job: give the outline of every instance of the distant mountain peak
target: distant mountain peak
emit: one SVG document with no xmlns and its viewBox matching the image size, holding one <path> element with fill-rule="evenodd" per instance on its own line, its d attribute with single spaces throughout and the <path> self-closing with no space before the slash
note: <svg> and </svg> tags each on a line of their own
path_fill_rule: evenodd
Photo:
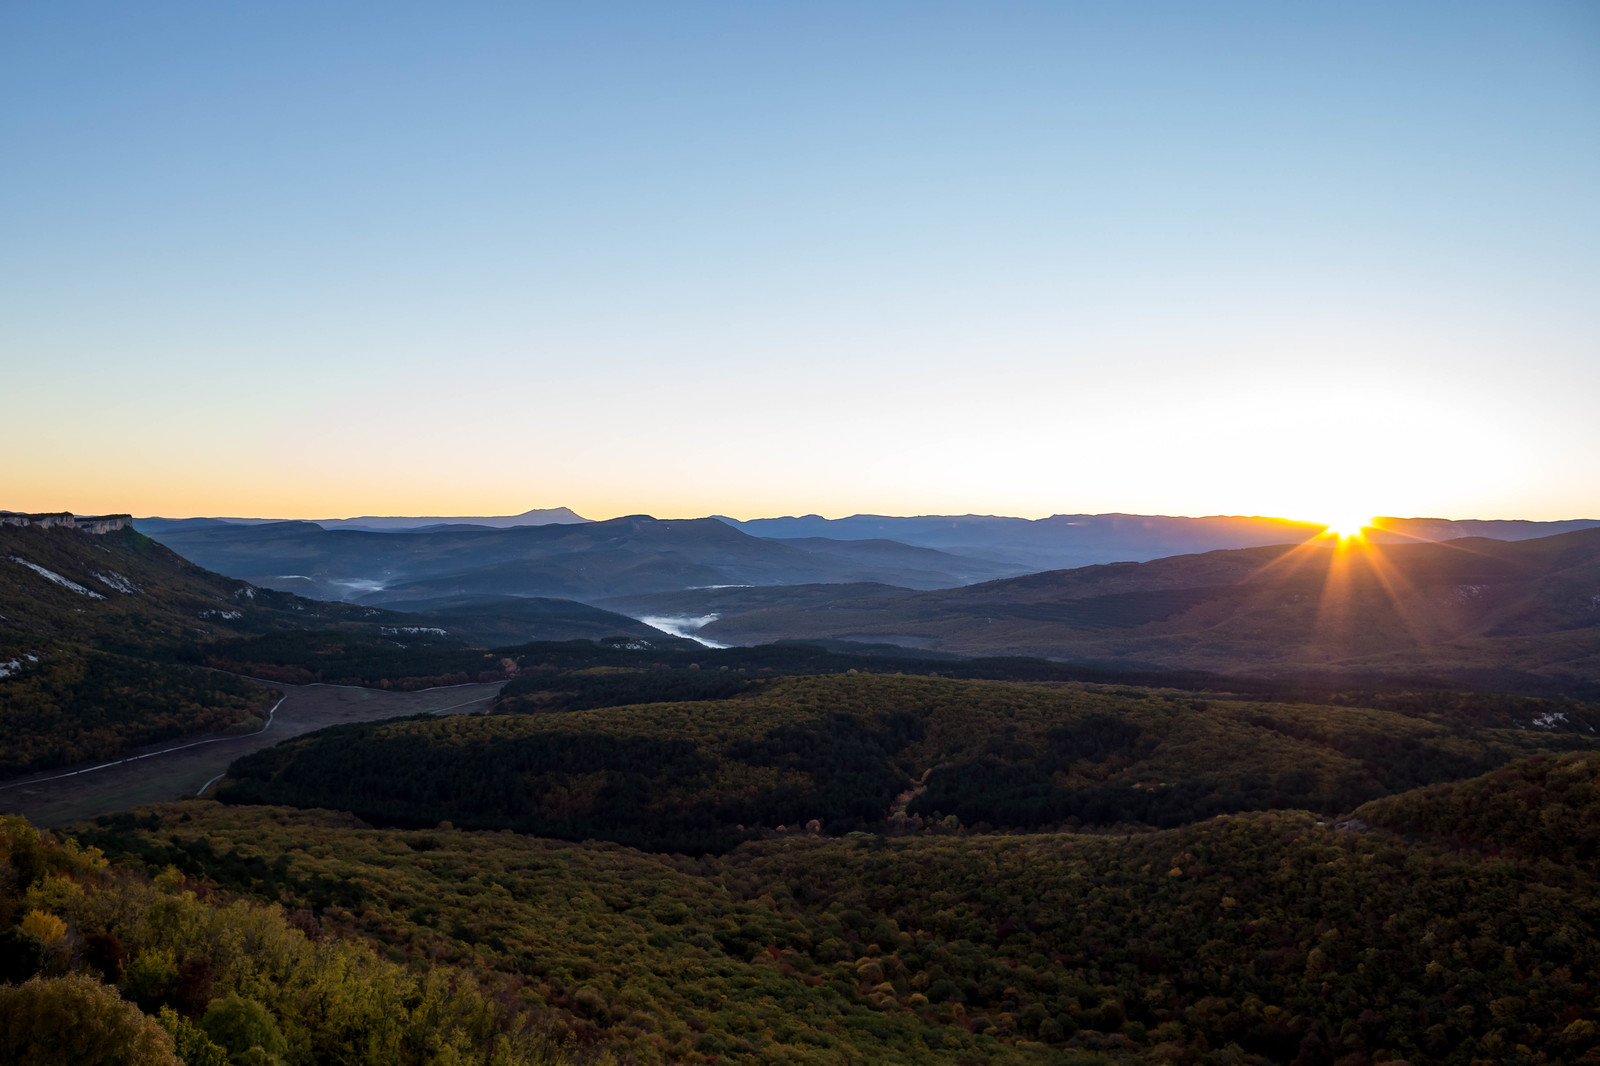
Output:
<svg viewBox="0 0 1600 1066">
<path fill-rule="evenodd" d="M 342 519 L 319 520 L 318 524 L 329 529 L 347 528 L 377 531 L 401 530 L 450 525 L 469 525 L 494 528 L 507 528 L 521 526 L 586 523 L 590 520 L 565 507 L 531 509 L 520 514 L 504 516 L 365 516 Z"/>
<path fill-rule="evenodd" d="M 339 519 L 297 520 L 293 519 L 232 517 L 172 519 L 156 517 L 136 519 L 138 529 L 148 534 L 160 534 L 176 530 L 195 529 L 210 526 L 255 526 L 300 521 L 311 522 L 327 530 L 347 529 L 374 532 L 397 532 L 451 526 L 469 526 L 492 529 L 559 524 L 583 524 L 592 521 L 565 507 L 533 509 L 517 515 L 484 517 L 480 516 L 363 516 Z"/>
</svg>

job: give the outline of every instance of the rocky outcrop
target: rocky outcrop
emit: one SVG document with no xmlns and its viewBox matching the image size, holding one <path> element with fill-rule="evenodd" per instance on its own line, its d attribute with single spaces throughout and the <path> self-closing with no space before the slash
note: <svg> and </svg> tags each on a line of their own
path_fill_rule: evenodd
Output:
<svg viewBox="0 0 1600 1066">
<path fill-rule="evenodd" d="M 39 513 L 35 514 L 0 511 L 0 525 L 31 526 L 45 529 L 56 528 L 67 528 L 91 534 L 104 534 L 131 528 L 132 522 L 131 515 L 76 516 L 70 513 Z"/>
</svg>

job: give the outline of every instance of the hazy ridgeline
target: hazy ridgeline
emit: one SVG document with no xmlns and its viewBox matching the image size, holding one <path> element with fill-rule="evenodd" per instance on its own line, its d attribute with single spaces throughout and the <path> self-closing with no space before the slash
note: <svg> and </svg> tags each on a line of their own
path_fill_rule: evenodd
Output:
<svg viewBox="0 0 1600 1066">
<path fill-rule="evenodd" d="M 1306 524 L 1269 519 L 1078 515 L 1035 520 L 975 517 L 657 521 L 644 515 L 600 522 L 500 528 L 441 526 L 394 532 L 324 529 L 314 523 L 172 524 L 156 534 L 203 565 L 269 587 L 409 611 L 469 643 L 491 646 L 556 636 L 659 635 L 627 617 L 650 620 L 713 643 L 749 645 L 792 639 L 888 644 L 955 655 L 1029 655 L 1125 670 L 1199 670 L 1231 675 L 1385 677 L 1512 691 L 1598 695 L 1600 531 L 1588 522 L 1455 522 L 1387 519 L 1354 549 Z"/>
</svg>

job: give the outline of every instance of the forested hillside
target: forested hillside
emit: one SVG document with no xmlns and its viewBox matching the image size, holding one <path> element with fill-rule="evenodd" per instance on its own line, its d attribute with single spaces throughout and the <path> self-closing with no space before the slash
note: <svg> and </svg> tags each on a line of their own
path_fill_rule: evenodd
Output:
<svg viewBox="0 0 1600 1066">
<path fill-rule="evenodd" d="M 1443 784 L 1369 803 L 1356 812 L 1358 819 L 1429 842 L 1532 860 L 1540 858 L 1600 875 L 1600 759 L 1579 754 L 1558 757 L 1544 756 L 1515 762 L 1483 777 Z"/>
<path fill-rule="evenodd" d="M 935 826 L 904 836 L 778 836 L 698 859 L 439 826 L 417 831 L 351 828 L 347 816 L 195 801 L 83 828 L 83 838 L 127 862 L 215 878 L 226 888 L 311 909 L 324 931 L 377 937 L 406 956 L 479 968 L 491 987 L 513 988 L 578 1045 L 615 1048 L 639 1062 L 1022 1062 L 1365 1063 L 1584 1062 L 1600 1056 L 1600 905 L 1589 864 L 1494 854 L 1345 826 L 1297 810 L 1220 816 L 1189 827 L 1128 835 L 1052 833 L 987 835 Z M 1520 762 L 1464 786 L 1493 807 L 1542 764 Z M 1567 773 L 1593 778 L 1597 755 L 1552 760 Z M 1566 791 L 1580 819 L 1599 819 L 1593 793 Z"/>
<path fill-rule="evenodd" d="M 113 757 L 135 746 L 189 734 L 251 731 L 259 727 L 277 694 L 248 677 L 283 683 L 327 682 L 411 689 L 506 677 L 511 661 L 462 639 L 508 633 L 520 635 L 583 633 L 672 646 L 675 640 L 629 619 L 573 603 L 494 604 L 470 623 L 454 615 L 425 618 L 350 604 L 319 602 L 241 582 L 199 568 L 129 527 L 94 533 L 63 525 L 0 524 L 0 777 Z"/>
<path fill-rule="evenodd" d="M 567 839 L 602 838 L 654 850 L 717 851 L 780 826 L 833 833 L 885 825 L 965 824 L 1023 829 L 1124 823 L 1169 827 L 1243 809 L 1303 808 L 1338 813 L 1389 793 L 1478 773 L 1522 753 L 1589 743 L 1568 733 L 1463 726 L 1390 710 L 1214 699 L 1145 691 L 1093 692 L 1082 688 L 870 674 L 767 678 L 737 671 L 627 672 L 613 668 L 547 682 L 555 691 L 511 690 L 496 714 L 355 724 L 326 729 L 235 762 L 218 796 L 229 803 L 280 803 L 347 810 L 377 824 L 425 828 L 445 819 L 466 828 L 507 829 Z M 670 701 L 607 707 L 605 695 L 635 696 L 649 690 Z"/>
<path fill-rule="evenodd" d="M 339 603 L 325 603 L 260 588 L 204 570 L 130 528 L 101 533 L 33 525 L 0 525 L 0 637 L 0 651 L 9 655 L 44 643 L 61 642 L 117 653 L 158 657 L 176 648 L 208 639 L 259 634 L 278 630 L 392 625 L 405 616 Z"/>
<path fill-rule="evenodd" d="M 109 759 L 132 747 L 193 733 L 248 732 L 261 727 L 277 695 L 273 690 L 226 674 L 57 645 L 27 661 L 30 668 L 0 682 L 0 778 L 51 768 L 67 763 Z"/>
<path fill-rule="evenodd" d="M 281 1066 L 288 1063 L 336 1063 L 367 1066 L 527 1066 L 564 1061 L 551 1047 L 551 1034 L 526 1014 L 482 994 L 475 969 L 446 965 L 408 967 L 386 957 L 381 946 L 359 938 L 328 938 L 310 911 L 287 913 L 273 901 L 222 898 L 207 883 L 188 883 L 174 870 L 151 869 L 152 877 L 109 866 L 97 851 L 44 837 L 18 818 L 0 817 L 0 982 L 0 1061 L 11 1063 L 96 1063 L 147 1066 Z"/>
<path fill-rule="evenodd" d="M 435 678 L 497 671 L 499 661 L 407 616 L 349 605 L 322 603 L 260 588 L 200 569 L 130 528 L 95 534 L 64 526 L 4 525 L 0 527 L 0 777 L 47 769 L 71 762 L 109 759 L 133 746 L 190 734 L 258 729 L 276 696 L 272 689 L 224 672 L 285 681 L 385 679 L 418 687 Z"/>
</svg>

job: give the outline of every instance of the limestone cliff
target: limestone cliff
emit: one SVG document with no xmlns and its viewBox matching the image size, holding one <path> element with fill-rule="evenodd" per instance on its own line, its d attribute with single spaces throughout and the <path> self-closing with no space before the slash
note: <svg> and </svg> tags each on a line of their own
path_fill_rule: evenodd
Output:
<svg viewBox="0 0 1600 1066">
<path fill-rule="evenodd" d="M 67 512 L 34 514 L 0 511 L 0 525 L 31 526 L 47 529 L 62 527 L 92 534 L 104 534 L 130 528 L 132 524 L 131 515 L 77 516 Z"/>
</svg>

